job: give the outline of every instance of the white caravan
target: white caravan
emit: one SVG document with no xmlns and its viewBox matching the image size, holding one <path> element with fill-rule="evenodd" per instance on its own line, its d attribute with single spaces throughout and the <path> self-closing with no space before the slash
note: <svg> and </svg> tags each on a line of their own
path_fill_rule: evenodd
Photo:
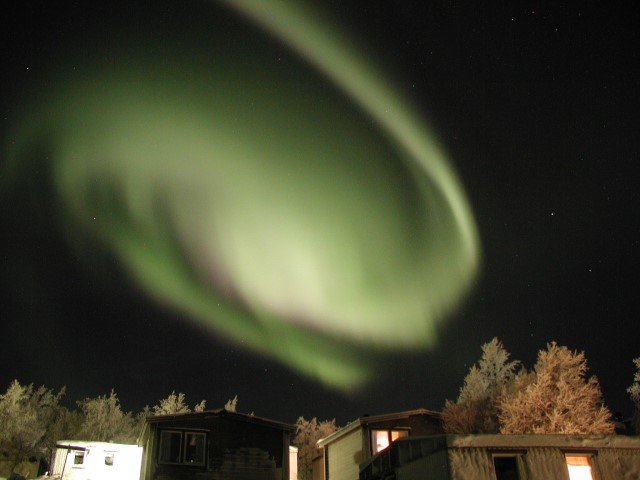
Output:
<svg viewBox="0 0 640 480">
<path fill-rule="evenodd" d="M 86 441 L 57 441 L 50 475 L 53 479 L 68 480 L 139 480 L 142 455 L 142 447 L 134 445 Z"/>
</svg>

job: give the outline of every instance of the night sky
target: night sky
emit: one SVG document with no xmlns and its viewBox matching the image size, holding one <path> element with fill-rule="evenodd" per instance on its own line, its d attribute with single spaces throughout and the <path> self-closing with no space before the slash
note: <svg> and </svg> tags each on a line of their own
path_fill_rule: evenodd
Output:
<svg viewBox="0 0 640 480">
<path fill-rule="evenodd" d="M 328 1 L 324 6 L 339 27 L 367 47 L 365 52 L 430 124 L 456 170 L 468 196 L 480 236 L 482 259 L 475 283 L 457 309 L 438 324 L 438 340 L 430 350 L 382 354 L 374 381 L 349 393 L 327 387 L 274 360 L 208 333 L 184 313 L 149 298 L 111 253 L 91 245 L 76 246 L 59 215 L 46 145 L 34 152 L 29 174 L 18 182 L 2 177 L 0 275 L 0 390 L 13 379 L 58 388 L 66 384 L 69 401 L 107 393 L 114 387 L 125 409 L 137 411 L 174 391 L 184 392 L 192 405 L 204 398 L 213 409 L 238 394 L 238 410 L 292 423 L 299 416 L 337 419 L 339 425 L 360 416 L 422 407 L 439 410 L 447 398 L 455 399 L 467 370 L 480 357 L 480 345 L 497 335 L 513 357 L 532 367 L 537 351 L 551 341 L 586 352 L 591 374 L 598 375 L 608 407 L 629 416 L 632 406 L 626 391 L 634 375 L 633 358 L 640 356 L 638 274 L 640 259 L 639 169 L 640 155 L 640 112 L 637 10 L 615 10 L 608 5 L 531 2 L 383 1 Z M 25 105 L 50 89 L 50 69 L 83 68 L 134 38 L 156 52 L 184 39 L 207 46 L 209 31 L 231 21 L 250 42 L 261 42 L 265 34 L 227 10 L 209 2 L 24 2 L 3 12 L 0 33 L 1 56 L 0 131 L 2 146 L 12 142 L 12 129 Z M 274 42 L 272 57 L 260 59 L 285 72 L 300 59 L 285 44 Z"/>
</svg>

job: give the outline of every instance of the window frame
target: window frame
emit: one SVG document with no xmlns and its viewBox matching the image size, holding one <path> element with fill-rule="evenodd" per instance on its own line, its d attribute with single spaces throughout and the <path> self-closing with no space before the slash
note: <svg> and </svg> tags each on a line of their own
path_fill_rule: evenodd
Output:
<svg viewBox="0 0 640 480">
<path fill-rule="evenodd" d="M 571 475 L 569 469 L 568 457 L 582 457 L 586 458 L 588 465 L 590 469 L 591 480 L 598 480 L 599 477 L 596 471 L 596 464 L 595 460 L 597 456 L 597 451 L 571 450 L 563 450 L 565 470 L 567 473 L 567 478 L 571 480 Z"/>
<path fill-rule="evenodd" d="M 392 440 L 392 436 L 393 432 L 402 432 L 407 434 L 399 437 L 395 440 L 402 438 L 410 436 L 410 427 L 394 427 L 392 428 L 370 428 L 370 432 L 369 437 L 371 453 L 372 456 L 377 454 L 384 449 L 389 447 L 394 440 Z M 387 432 L 387 437 L 388 443 L 386 447 L 376 451 L 377 446 L 376 439 L 376 432 Z"/>
<path fill-rule="evenodd" d="M 181 466 L 192 467 L 202 467 L 207 465 L 207 438 L 208 430 L 192 429 L 163 428 L 158 431 L 158 447 L 156 459 L 156 463 L 159 465 Z M 177 462 L 162 460 L 161 456 L 163 449 L 163 439 L 166 438 L 163 434 L 165 433 L 176 434 L 180 436 L 179 455 L 179 461 Z M 187 434 L 201 436 L 203 439 L 203 443 L 202 462 L 186 462 Z"/>
<path fill-rule="evenodd" d="M 206 466 L 206 455 L 207 451 L 206 446 L 206 441 L 207 439 L 206 432 L 202 431 L 194 430 L 184 430 L 183 433 L 183 440 L 181 460 L 182 460 L 182 465 L 197 466 Z M 187 435 L 202 436 L 203 440 L 202 462 L 186 462 L 187 444 Z"/>
<path fill-rule="evenodd" d="M 74 453 L 74 461 L 72 467 L 73 468 L 80 469 L 84 469 L 85 467 L 86 454 L 87 454 L 86 450 L 76 450 Z M 77 464 L 76 459 L 80 457 L 81 455 L 82 461 L 83 462 L 78 463 Z"/>
<path fill-rule="evenodd" d="M 516 469 L 516 473 L 518 480 L 522 480 L 522 476 L 520 474 L 519 459 L 522 459 L 525 454 L 526 456 L 526 450 L 521 450 L 497 451 L 495 450 L 491 452 L 491 457 L 493 469 L 494 479 L 499 480 L 497 471 L 495 461 L 498 458 L 502 459 L 506 458 L 510 458 L 514 460 Z"/>
</svg>

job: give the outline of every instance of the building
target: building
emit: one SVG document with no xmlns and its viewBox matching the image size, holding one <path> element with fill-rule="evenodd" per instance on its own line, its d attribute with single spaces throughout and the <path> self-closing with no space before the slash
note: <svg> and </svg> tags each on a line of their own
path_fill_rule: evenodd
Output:
<svg viewBox="0 0 640 480">
<path fill-rule="evenodd" d="M 142 449 L 136 445 L 131 445 L 102 442 L 80 441 L 58 441 L 53 455 L 50 476 L 62 480 L 84 480 L 88 479 L 97 480 L 138 480 L 140 475 Z"/>
<path fill-rule="evenodd" d="M 544 479 L 565 480 L 635 480 L 640 478 L 640 438 L 614 435 L 605 437 L 565 435 L 437 435 L 403 438 L 362 464 L 359 476 L 360 480 L 530 480 Z"/>
<path fill-rule="evenodd" d="M 372 416 L 363 416 L 318 442 L 322 455 L 315 460 L 313 466 L 313 480 L 354 480 L 358 478 L 360 465 L 385 448 L 392 442 L 400 438 L 442 433 L 440 418 L 438 413 L 421 408 L 402 412 Z"/>
<path fill-rule="evenodd" d="M 296 426 L 254 416 L 219 409 L 201 412 L 148 417 L 138 442 L 144 449 L 140 480 L 289 480 L 291 472 L 290 465 L 292 451 L 289 443 Z"/>
</svg>

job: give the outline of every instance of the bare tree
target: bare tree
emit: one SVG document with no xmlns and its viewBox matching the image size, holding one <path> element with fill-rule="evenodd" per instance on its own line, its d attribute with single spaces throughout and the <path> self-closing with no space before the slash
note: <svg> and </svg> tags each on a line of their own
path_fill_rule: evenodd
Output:
<svg viewBox="0 0 640 480">
<path fill-rule="evenodd" d="M 585 378 L 587 370 L 587 362 L 583 352 L 574 352 L 551 341 L 546 350 L 539 350 L 537 361 L 531 373 L 519 375 L 515 383 L 515 388 L 501 396 L 499 407 L 500 433 L 511 434 L 534 433 L 583 434 L 610 434 L 614 432 L 614 425 L 611 420 L 611 413 L 603 403 L 602 394 L 596 377 Z"/>
<path fill-rule="evenodd" d="M 64 387 L 57 394 L 43 386 L 35 389 L 33 384 L 23 386 L 15 379 L 10 385 L 5 393 L 0 395 L 0 450 L 11 460 L 10 473 L 12 473 L 21 462 L 31 457 L 43 458 L 48 456 L 55 441 L 54 434 L 54 426 L 60 417 L 63 408 L 59 406 L 59 400 L 64 394 Z"/>
<path fill-rule="evenodd" d="M 119 399 L 112 388 L 109 396 L 105 395 L 92 398 L 85 398 L 84 400 L 77 402 L 83 414 L 83 420 L 80 428 L 79 435 L 81 439 L 99 441 L 129 443 L 135 441 L 137 432 L 135 426 L 135 421 L 131 412 L 123 412 L 121 406 Z"/>
<path fill-rule="evenodd" d="M 498 414 L 496 403 L 503 390 L 513 381 L 519 361 L 509 361 L 510 354 L 505 350 L 502 344 L 496 337 L 482 345 L 482 355 L 477 365 L 472 366 L 465 379 L 456 402 L 447 400 L 441 414 L 444 430 L 449 433 L 497 433 L 499 429 Z"/>
<path fill-rule="evenodd" d="M 294 445 L 298 448 L 298 474 L 299 480 L 312 480 L 312 464 L 313 460 L 320 452 L 317 446 L 317 442 L 337 430 L 335 419 L 319 422 L 315 417 L 310 420 L 299 417 L 296 422 L 296 435 L 293 441 Z"/>
</svg>

